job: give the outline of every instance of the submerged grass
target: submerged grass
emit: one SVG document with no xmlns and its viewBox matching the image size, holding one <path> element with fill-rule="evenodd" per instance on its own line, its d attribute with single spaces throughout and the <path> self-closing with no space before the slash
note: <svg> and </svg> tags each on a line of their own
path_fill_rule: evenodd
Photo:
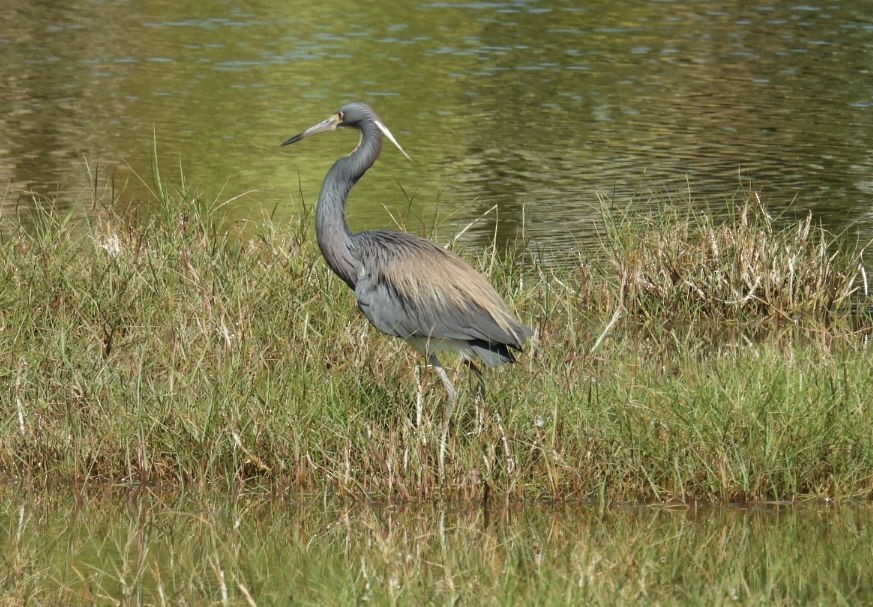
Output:
<svg viewBox="0 0 873 607">
<path fill-rule="evenodd" d="M 105 210 L 83 222 L 43 204 L 25 220 L 7 212 L 0 224 L 0 475 L 37 484 L 172 484 L 189 486 L 263 484 L 273 490 L 417 500 L 433 497 L 487 498 L 491 495 L 630 501 L 791 500 L 810 497 L 869 498 L 873 489 L 873 385 L 867 341 L 870 327 L 862 247 L 840 242 L 810 220 L 776 223 L 755 197 L 729 205 L 729 216 L 717 221 L 706 213 L 668 211 L 645 215 L 605 211 L 601 246 L 560 267 L 542 268 L 523 249 L 507 255 L 493 247 L 474 258 L 537 336 L 518 366 L 487 373 L 488 395 L 482 407 L 473 401 L 474 386 L 467 386 L 452 423 L 445 471 L 437 466 L 443 390 L 408 346 L 376 332 L 354 308 L 354 298 L 321 261 L 307 217 L 282 226 L 268 219 L 244 236 L 224 228 L 217 208 L 189 191 L 172 192 L 163 183 L 147 217 Z"/>
<path fill-rule="evenodd" d="M 870 508 L 815 507 L 697 508 L 619 507 L 600 512 L 576 505 L 493 504 L 490 508 L 456 507 L 447 504 L 397 505 L 244 498 L 228 499 L 227 495 L 144 494 L 130 501 L 96 491 L 80 505 L 51 491 L 29 499 L 0 493 L 0 605 L 339 605 L 360 604 L 389 605 L 863 605 L 873 600 L 873 531 Z"/>
</svg>

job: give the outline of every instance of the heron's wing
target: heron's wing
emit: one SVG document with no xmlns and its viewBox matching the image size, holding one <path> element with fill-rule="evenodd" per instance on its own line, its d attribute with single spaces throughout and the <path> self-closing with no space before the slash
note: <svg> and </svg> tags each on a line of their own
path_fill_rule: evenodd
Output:
<svg viewBox="0 0 873 607">
<path fill-rule="evenodd" d="M 386 231 L 362 232 L 354 236 L 353 251 L 357 264 L 356 298 L 360 309 L 373 325 L 382 332 L 402 338 L 421 337 L 457 340 L 478 340 L 518 347 L 531 333 L 530 329 L 515 320 L 500 297 L 486 279 L 458 257 L 426 240 L 408 234 Z"/>
</svg>

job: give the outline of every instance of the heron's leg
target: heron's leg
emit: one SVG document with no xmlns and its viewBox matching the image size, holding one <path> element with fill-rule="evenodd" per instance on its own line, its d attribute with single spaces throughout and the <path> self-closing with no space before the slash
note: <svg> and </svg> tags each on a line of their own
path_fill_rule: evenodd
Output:
<svg viewBox="0 0 873 607">
<path fill-rule="evenodd" d="M 472 361 L 464 359 L 465 364 L 474 374 L 478 384 L 476 394 L 474 401 L 476 405 L 476 412 L 475 416 L 476 422 L 475 433 L 480 435 L 483 431 L 486 423 L 487 412 L 484 403 L 484 399 L 486 391 L 486 387 L 481 369 Z"/>
<path fill-rule="evenodd" d="M 420 430 L 421 428 L 423 413 L 423 396 L 422 371 L 422 367 L 420 364 L 416 366 L 416 378 L 417 382 L 416 399 L 416 418 L 415 427 Z"/>
<path fill-rule="evenodd" d="M 444 409 L 444 423 L 448 424 L 448 419 L 451 415 L 454 405 L 457 400 L 457 392 L 449 377 L 445 370 L 441 365 L 436 355 L 431 354 L 428 359 L 430 364 L 434 369 L 442 381 L 447 392 L 447 403 Z"/>
<path fill-rule="evenodd" d="M 477 400 L 481 400 L 484 399 L 486 392 L 486 387 L 483 374 L 480 368 L 472 361 L 465 359 L 465 363 L 469 369 L 473 372 L 478 382 L 477 391 Z"/>
<path fill-rule="evenodd" d="M 439 469 L 441 478 L 444 478 L 444 467 L 449 427 L 450 417 L 455 403 L 457 399 L 457 393 L 448 376 L 445 370 L 440 364 L 436 356 L 432 353 L 428 359 L 430 363 L 441 379 L 447 391 L 447 401 L 443 411 L 443 427 L 441 435 L 439 457 Z"/>
</svg>

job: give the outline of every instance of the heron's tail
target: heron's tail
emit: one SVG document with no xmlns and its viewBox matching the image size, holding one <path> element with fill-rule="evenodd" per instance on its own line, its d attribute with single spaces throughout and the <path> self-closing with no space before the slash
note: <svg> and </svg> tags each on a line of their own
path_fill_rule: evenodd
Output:
<svg viewBox="0 0 873 607">
<path fill-rule="evenodd" d="M 469 343 L 469 350 L 482 361 L 485 366 L 492 367 L 516 362 L 516 358 L 513 350 L 521 350 L 519 346 L 509 344 L 490 342 L 483 340 L 472 340 Z"/>
</svg>

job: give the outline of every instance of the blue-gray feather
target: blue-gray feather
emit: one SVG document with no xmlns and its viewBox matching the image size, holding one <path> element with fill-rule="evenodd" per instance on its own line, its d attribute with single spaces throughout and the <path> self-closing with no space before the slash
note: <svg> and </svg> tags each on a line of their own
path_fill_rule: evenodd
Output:
<svg viewBox="0 0 873 607">
<path fill-rule="evenodd" d="M 519 350 L 531 331 L 513 318 L 498 295 L 482 276 L 453 254 L 422 238 L 403 233 L 388 231 L 371 231 L 353 235 L 351 253 L 357 264 L 356 298 L 360 309 L 376 328 L 385 333 L 407 340 L 418 338 L 459 342 L 454 349 L 474 354 L 489 366 L 515 361 L 512 349 Z"/>
</svg>

